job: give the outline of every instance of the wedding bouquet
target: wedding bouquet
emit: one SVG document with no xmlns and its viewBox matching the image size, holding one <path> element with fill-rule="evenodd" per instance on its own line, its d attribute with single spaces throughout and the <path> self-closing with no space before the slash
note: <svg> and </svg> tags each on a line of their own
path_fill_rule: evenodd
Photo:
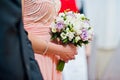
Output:
<svg viewBox="0 0 120 80">
<path fill-rule="evenodd" d="M 85 44 L 87 44 L 92 40 L 93 34 L 93 29 L 90 24 L 89 21 L 89 20 L 87 17 L 86 18 L 84 14 L 77 13 L 70 11 L 67 12 L 59 13 L 54 22 L 50 28 L 51 39 L 54 41 L 55 40 L 59 40 L 60 42 L 61 43 L 66 45 L 69 44 L 74 44 L 76 46 L 81 46 Z M 62 71 L 64 67 L 65 62 L 61 60 L 60 60 L 57 66 L 57 70 Z"/>
</svg>

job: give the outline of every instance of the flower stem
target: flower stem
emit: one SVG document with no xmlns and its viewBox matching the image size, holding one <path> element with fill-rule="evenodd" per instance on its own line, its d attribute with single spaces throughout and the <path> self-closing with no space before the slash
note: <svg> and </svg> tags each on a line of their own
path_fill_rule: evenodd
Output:
<svg viewBox="0 0 120 80">
<path fill-rule="evenodd" d="M 64 68 L 65 62 L 61 60 L 60 59 L 57 65 L 57 70 L 62 72 Z"/>
</svg>

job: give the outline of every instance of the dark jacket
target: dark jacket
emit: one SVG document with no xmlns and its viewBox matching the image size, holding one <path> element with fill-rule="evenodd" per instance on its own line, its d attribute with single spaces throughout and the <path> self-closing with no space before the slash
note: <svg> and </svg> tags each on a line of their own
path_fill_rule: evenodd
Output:
<svg viewBox="0 0 120 80">
<path fill-rule="evenodd" d="M 25 32 L 23 28 L 21 8 L 21 0 L 0 0 L 0 80 L 43 80 L 37 63 L 34 58 L 34 54 L 32 49 L 30 41 L 29 41 Z"/>
</svg>

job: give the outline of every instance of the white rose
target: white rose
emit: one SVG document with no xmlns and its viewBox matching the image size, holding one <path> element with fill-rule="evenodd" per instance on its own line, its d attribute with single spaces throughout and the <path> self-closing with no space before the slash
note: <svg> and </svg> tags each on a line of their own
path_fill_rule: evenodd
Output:
<svg viewBox="0 0 120 80">
<path fill-rule="evenodd" d="M 81 29 L 81 24 L 80 23 L 82 22 L 78 21 L 75 21 L 73 24 L 74 28 L 77 29 Z"/>
<path fill-rule="evenodd" d="M 82 29 L 82 27 L 80 23 L 81 22 L 76 22 L 72 25 L 75 27 L 72 28 L 76 31 Z"/>
<path fill-rule="evenodd" d="M 70 22 L 73 18 L 72 16 L 66 16 L 66 21 Z"/>
<path fill-rule="evenodd" d="M 82 32 L 82 31 L 78 29 L 77 31 L 76 29 L 76 35 L 80 35 Z"/>
<path fill-rule="evenodd" d="M 64 22 L 64 19 L 61 17 L 57 17 L 56 20 L 56 22 L 60 22 L 58 21 Z"/>
<path fill-rule="evenodd" d="M 75 23 L 77 23 L 75 18 L 74 17 L 71 21 L 70 19 L 70 23 L 74 25 L 78 25 Z"/>
<path fill-rule="evenodd" d="M 91 26 L 86 22 L 81 22 L 81 26 L 86 29 L 87 29 Z"/>
</svg>

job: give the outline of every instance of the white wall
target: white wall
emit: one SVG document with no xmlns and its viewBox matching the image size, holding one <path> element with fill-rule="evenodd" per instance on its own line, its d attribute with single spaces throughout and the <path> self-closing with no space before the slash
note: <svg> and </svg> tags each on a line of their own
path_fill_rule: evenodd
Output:
<svg viewBox="0 0 120 80">
<path fill-rule="evenodd" d="M 120 17 L 120 0 L 84 0 L 85 2 L 85 10 L 86 14 L 90 19 L 92 24 L 93 24 L 96 36 L 97 36 L 97 41 L 98 39 L 97 44 L 100 49 L 101 48 L 109 49 L 114 48 L 117 46 L 120 39 L 119 40 L 120 36 L 120 19 L 119 21 Z"/>
</svg>

